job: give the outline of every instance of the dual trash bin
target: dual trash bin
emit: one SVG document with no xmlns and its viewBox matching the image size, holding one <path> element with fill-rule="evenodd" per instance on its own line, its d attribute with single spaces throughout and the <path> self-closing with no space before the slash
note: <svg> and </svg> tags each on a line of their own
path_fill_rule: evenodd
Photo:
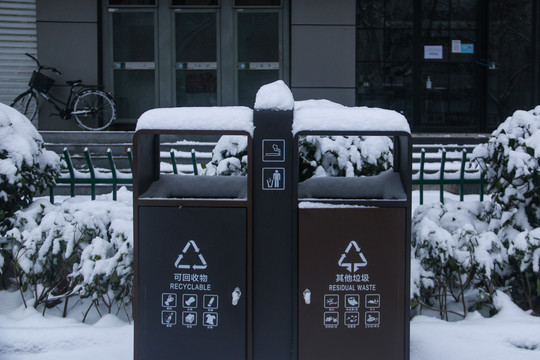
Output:
<svg viewBox="0 0 540 360">
<path fill-rule="evenodd" d="M 202 360 L 224 359 L 273 360 L 277 359 L 326 360 L 345 358 L 391 359 L 409 359 L 409 306 L 411 149 L 410 134 L 399 122 L 391 123 L 398 114 L 389 111 L 375 114 L 388 118 L 388 123 L 375 125 L 354 119 L 369 114 L 347 108 L 331 110 L 328 114 L 341 121 L 316 122 L 323 110 L 313 110 L 225 108 L 198 108 L 196 114 L 188 108 L 152 110 L 141 117 L 134 137 L 135 317 L 135 359 L 179 359 Z M 393 139 L 393 168 L 376 176 L 355 178 L 319 177 L 299 182 L 298 142 L 304 135 L 383 136 Z M 242 136 L 247 140 L 247 176 L 200 176 L 161 174 L 160 169 L 160 138 L 185 135 Z"/>
</svg>

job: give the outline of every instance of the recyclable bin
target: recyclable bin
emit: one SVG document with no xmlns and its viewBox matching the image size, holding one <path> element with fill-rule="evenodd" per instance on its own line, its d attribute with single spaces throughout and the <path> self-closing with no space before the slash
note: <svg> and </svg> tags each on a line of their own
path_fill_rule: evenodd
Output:
<svg viewBox="0 0 540 360">
<path fill-rule="evenodd" d="M 135 287 L 134 302 L 135 334 L 134 349 L 135 359 L 184 359 L 197 360 L 220 359 L 249 359 L 251 338 L 251 258 L 251 185 L 249 179 L 251 175 L 251 135 L 249 122 L 252 113 L 250 109 L 201 108 L 191 113 L 189 108 L 177 109 L 156 109 L 144 114 L 139 121 L 134 137 L 134 229 Z M 246 136 L 248 144 L 248 176 L 204 176 L 164 174 L 160 171 L 160 139 L 182 137 L 193 135 Z M 246 126 L 239 126 L 234 116 L 244 116 Z"/>
<path fill-rule="evenodd" d="M 295 177 L 298 218 L 298 272 L 297 351 L 299 360 L 365 359 L 384 360 L 401 360 L 409 358 L 409 290 L 411 191 L 411 146 L 410 135 L 408 131 L 347 130 L 333 131 L 330 120 L 326 125 L 327 129 L 310 131 L 296 128 L 295 141 L 295 167 L 299 169 L 298 142 L 299 137 L 308 135 L 387 136 L 393 139 L 394 157 L 393 168 L 378 175 L 369 177 L 314 177 L 299 183 L 298 170 Z M 335 119 L 340 119 L 339 109 L 333 115 Z"/>
</svg>

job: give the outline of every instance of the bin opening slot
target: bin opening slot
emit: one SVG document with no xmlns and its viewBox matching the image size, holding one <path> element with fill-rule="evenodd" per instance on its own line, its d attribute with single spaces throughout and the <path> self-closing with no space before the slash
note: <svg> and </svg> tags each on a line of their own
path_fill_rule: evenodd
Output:
<svg viewBox="0 0 540 360">
<path fill-rule="evenodd" d="M 392 170 L 388 170 L 375 176 L 351 177 L 313 177 L 298 184 L 298 197 L 304 199 L 308 198 L 349 199 L 406 199 L 406 194 L 403 188 L 399 173 Z"/>
<path fill-rule="evenodd" d="M 159 135 L 159 149 L 160 173 L 171 173 L 185 175 L 232 176 L 246 175 L 248 170 L 247 166 L 248 162 L 247 145 L 248 147 L 248 136 L 242 135 L 198 134 L 185 133 L 173 134 L 168 133 Z"/>
<path fill-rule="evenodd" d="M 159 134 L 140 135 L 139 143 L 143 143 L 144 147 L 139 147 L 140 159 L 151 152 L 151 156 L 147 156 L 142 163 L 139 159 L 139 176 L 146 175 L 146 180 L 139 190 L 139 198 L 192 199 L 247 199 L 248 187 L 248 150 L 249 136 L 241 134 L 221 134 L 217 131 L 207 133 L 191 130 L 178 132 L 172 131 Z M 155 144 L 147 144 L 142 140 L 154 138 Z"/>
<path fill-rule="evenodd" d="M 298 199 L 305 199 L 313 198 L 322 199 L 375 199 L 402 200 L 407 198 L 399 172 L 400 164 L 396 161 L 400 155 L 399 145 L 397 155 L 395 151 L 397 137 L 376 134 L 356 135 L 339 135 L 326 134 L 322 135 L 298 135 L 298 160 L 299 168 Z"/>
<path fill-rule="evenodd" d="M 212 198 L 243 199 L 247 198 L 247 176 L 199 176 L 185 175 L 161 174 L 159 179 L 151 184 L 149 188 L 140 198 Z"/>
</svg>

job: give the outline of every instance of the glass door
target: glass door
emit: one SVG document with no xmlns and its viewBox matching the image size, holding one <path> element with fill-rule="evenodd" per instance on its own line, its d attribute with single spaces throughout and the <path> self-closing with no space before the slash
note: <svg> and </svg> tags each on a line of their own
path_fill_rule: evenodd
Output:
<svg viewBox="0 0 540 360">
<path fill-rule="evenodd" d="M 517 109 L 530 109 L 535 105 L 533 100 L 532 27 L 533 0 L 498 0 L 490 1 L 468 0 L 422 0 L 422 36 L 423 54 L 421 80 L 423 90 L 421 126 L 436 129 L 462 131 L 470 130 L 486 132 L 492 130 Z"/>
<path fill-rule="evenodd" d="M 488 130 L 494 129 L 499 123 L 503 121 L 517 109 L 528 110 L 533 108 L 536 104 L 533 98 L 534 66 L 532 62 L 534 44 L 532 31 L 533 13 L 533 0 L 499 0 L 497 1 L 489 1 L 488 48 L 488 57 L 484 65 L 487 69 L 487 126 Z"/>
<path fill-rule="evenodd" d="M 478 35 L 479 0 L 423 0 L 422 5 L 422 51 L 423 57 L 421 61 L 422 106 L 421 127 L 440 128 L 447 131 L 453 129 L 471 129 L 477 126 L 477 120 L 481 111 L 481 89 L 478 79 L 483 70 L 480 59 L 484 58 L 482 45 Z"/>
<path fill-rule="evenodd" d="M 217 106 L 220 102 L 218 92 L 219 65 L 218 58 L 218 20 L 216 11 L 197 12 L 181 10 L 177 10 L 175 14 L 175 39 L 176 99 L 176 106 Z"/>
<path fill-rule="evenodd" d="M 128 119 L 133 123 L 145 111 L 155 107 L 157 103 L 156 82 L 156 20 L 156 13 L 154 9 L 139 9 L 109 8 L 112 36 L 111 46 L 112 60 L 112 75 L 113 91 L 118 109 L 118 117 L 120 121 Z"/>
<path fill-rule="evenodd" d="M 408 119 L 412 119 L 413 113 L 413 57 L 414 5 L 413 0 L 363 0 L 357 2 L 356 58 L 357 62 L 356 85 L 356 101 L 358 106 L 382 107 L 400 112 Z"/>
<path fill-rule="evenodd" d="M 281 78 L 282 59 L 281 48 L 281 18 L 279 10 L 250 10 L 238 9 L 236 13 L 236 25 L 237 29 L 236 44 L 237 51 L 236 55 L 237 71 L 236 77 L 237 101 L 238 105 L 253 107 L 256 93 L 262 85 L 273 82 Z"/>
</svg>

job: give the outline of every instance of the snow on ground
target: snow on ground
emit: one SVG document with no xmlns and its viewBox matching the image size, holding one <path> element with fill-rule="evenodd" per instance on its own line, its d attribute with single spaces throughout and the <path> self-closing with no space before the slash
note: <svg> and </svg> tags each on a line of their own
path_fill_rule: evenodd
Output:
<svg viewBox="0 0 540 360">
<path fill-rule="evenodd" d="M 48 310 L 44 316 L 32 307 L 26 308 L 22 305 L 20 293 L 0 290 L 0 359 L 5 360 L 84 360 L 109 359 L 113 360 L 133 359 L 133 326 L 113 315 L 106 315 L 91 325 L 82 323 L 77 319 L 86 308 L 81 304 L 70 311 L 75 317 L 61 318 L 58 311 Z"/>
<path fill-rule="evenodd" d="M 62 360 L 66 359 L 89 360 L 101 359 L 106 360 L 133 360 L 133 325 L 113 315 L 107 315 L 100 319 L 95 313 L 86 325 L 79 321 L 88 304 L 78 303 L 71 305 L 68 318 L 60 318 L 60 309 L 49 309 L 44 316 L 32 308 L 24 309 L 18 292 L 0 291 L 0 360 Z M 411 320 L 411 360 L 477 360 L 481 359 L 498 360 L 518 359 L 523 360 L 540 359 L 540 318 L 532 316 L 516 307 L 505 294 L 499 293 L 496 303 L 500 310 L 498 314 L 491 318 L 482 317 L 479 313 L 470 313 L 465 320 L 447 322 L 431 316 L 423 315 L 417 316 Z M 439 195 L 438 191 L 425 192 L 425 202 L 438 201 Z M 446 192 L 445 196 L 446 202 L 460 199 Z M 413 191 L 413 207 L 418 205 L 418 193 Z M 478 195 L 472 195 L 466 199 L 474 201 L 478 200 Z"/>
<path fill-rule="evenodd" d="M 427 204 L 441 201 L 440 200 L 440 192 L 437 190 L 425 190 L 424 193 L 423 203 Z M 420 195 L 419 191 L 412 191 L 412 211 L 413 215 L 416 207 L 420 205 Z M 446 202 L 459 202 L 460 196 L 455 194 L 444 191 L 443 196 Z M 480 197 L 479 194 L 469 194 L 464 196 L 464 201 L 480 201 Z M 484 201 L 490 200 L 490 195 L 484 193 Z"/>
<path fill-rule="evenodd" d="M 66 359 L 89 360 L 129 360 L 133 359 L 133 326 L 109 314 L 92 325 L 83 324 L 74 319 L 63 319 L 54 315 L 43 316 L 32 308 L 26 309 L 20 303 L 19 294 L 0 290 L 0 360 L 62 360 Z M 477 360 L 481 359 L 498 360 L 518 359 L 525 360 L 540 359 L 540 318 L 531 316 L 517 308 L 505 295 L 500 295 L 500 313 L 491 318 L 485 318 L 477 313 L 472 313 L 464 321 L 448 322 L 424 315 L 415 317 L 411 322 L 410 360 Z"/>
<path fill-rule="evenodd" d="M 426 316 L 416 316 L 411 322 L 411 360 L 478 360 L 482 359 L 497 360 L 509 359 L 530 360 L 540 358 L 540 318 L 532 316 L 518 308 L 505 294 L 499 293 L 497 298 L 499 313 L 491 318 L 484 318 L 478 313 L 472 313 L 464 320 L 453 322 L 449 322 Z"/>
</svg>

